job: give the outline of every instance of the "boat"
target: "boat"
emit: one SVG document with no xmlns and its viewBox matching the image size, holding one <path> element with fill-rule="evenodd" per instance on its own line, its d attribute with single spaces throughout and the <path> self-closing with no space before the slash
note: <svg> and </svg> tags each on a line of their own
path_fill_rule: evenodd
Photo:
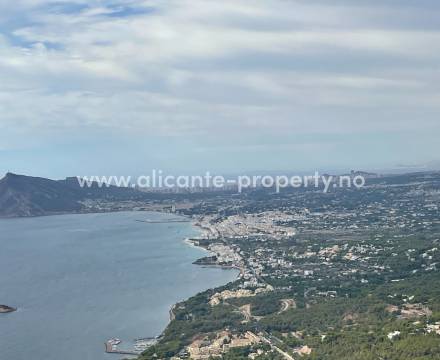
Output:
<svg viewBox="0 0 440 360">
<path fill-rule="evenodd" d="M 122 341 L 120 339 L 116 338 L 111 338 L 113 339 L 108 340 L 108 343 L 114 346 L 119 345 Z"/>
</svg>

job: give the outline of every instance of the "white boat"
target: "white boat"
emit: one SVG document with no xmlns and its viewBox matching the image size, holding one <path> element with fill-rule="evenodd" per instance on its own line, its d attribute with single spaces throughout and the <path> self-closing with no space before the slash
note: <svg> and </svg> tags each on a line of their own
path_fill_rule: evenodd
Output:
<svg viewBox="0 0 440 360">
<path fill-rule="evenodd" d="M 108 343 L 112 345 L 119 345 L 122 341 L 120 339 L 116 338 L 113 338 L 109 340 L 108 339 Z"/>
</svg>

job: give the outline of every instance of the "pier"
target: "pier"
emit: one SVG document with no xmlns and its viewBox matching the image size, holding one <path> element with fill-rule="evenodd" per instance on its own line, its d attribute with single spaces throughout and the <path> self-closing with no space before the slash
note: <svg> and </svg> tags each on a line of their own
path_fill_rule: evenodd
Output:
<svg viewBox="0 0 440 360">
<path fill-rule="evenodd" d="M 137 222 L 150 223 L 183 223 L 190 222 L 190 220 L 186 219 L 179 219 L 161 220 L 152 220 L 146 219 L 148 220 L 136 220 Z"/>
<path fill-rule="evenodd" d="M 137 356 L 141 354 L 141 352 L 139 352 L 127 350 L 118 349 L 115 345 L 114 347 L 111 341 L 107 341 L 105 344 L 105 352 L 108 353 L 112 354 L 129 355 L 135 355 Z"/>
<path fill-rule="evenodd" d="M 113 338 L 105 342 L 105 352 L 112 354 L 131 355 L 138 356 L 149 347 L 153 345 L 158 341 L 158 337 L 153 338 L 150 337 L 146 338 L 134 339 L 133 351 L 131 347 L 123 349 L 118 346 L 123 342 L 117 338 Z"/>
</svg>

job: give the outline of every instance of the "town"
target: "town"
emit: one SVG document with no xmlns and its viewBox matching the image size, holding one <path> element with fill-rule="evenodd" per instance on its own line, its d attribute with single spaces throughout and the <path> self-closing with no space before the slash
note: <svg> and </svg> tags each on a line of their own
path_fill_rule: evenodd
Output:
<svg viewBox="0 0 440 360">
<path fill-rule="evenodd" d="M 371 179 L 363 189 L 339 189 L 328 194 L 310 190 L 294 191 L 276 194 L 261 190 L 241 195 L 217 194 L 210 199 L 206 198 L 178 211 L 189 217 L 201 231 L 200 236 L 189 241 L 208 250 L 212 254 L 196 262 L 200 265 L 219 266 L 239 269 L 240 275 L 236 281 L 222 288 L 210 290 L 178 305 L 175 310 L 175 318 L 166 330 L 158 344 L 146 350 L 144 358 L 160 357 L 189 358 L 199 360 L 212 358 L 291 359 L 307 358 L 317 359 L 331 347 L 336 346 L 335 359 L 349 340 L 346 330 L 357 331 L 363 336 L 373 328 L 377 331 L 371 339 L 356 346 L 371 346 L 370 342 L 389 340 L 388 348 L 397 342 L 412 341 L 440 345 L 438 287 L 428 285 L 438 281 L 438 265 L 440 261 L 440 173 L 395 176 Z M 334 335 L 340 343 L 335 345 Z"/>
</svg>

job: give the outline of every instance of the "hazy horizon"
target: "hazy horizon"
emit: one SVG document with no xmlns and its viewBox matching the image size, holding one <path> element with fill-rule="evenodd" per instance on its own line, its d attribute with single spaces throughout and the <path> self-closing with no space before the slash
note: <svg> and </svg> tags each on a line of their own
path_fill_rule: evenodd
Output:
<svg viewBox="0 0 440 360">
<path fill-rule="evenodd" d="M 346 167 L 334 168 L 298 169 L 289 169 L 267 170 L 261 169 L 237 171 L 211 171 L 211 169 L 196 171 L 151 169 L 147 169 L 143 172 L 123 174 L 117 171 L 110 173 L 83 173 L 75 174 L 67 173 L 62 175 L 56 176 L 47 175 L 43 173 L 36 173 L 18 172 L 9 170 L 0 174 L 0 180 L 9 173 L 26 176 L 46 178 L 54 180 L 63 180 L 70 177 L 85 177 L 89 179 L 95 177 L 97 182 L 99 178 L 110 178 L 115 177 L 129 180 L 129 182 L 135 182 L 138 177 L 151 177 L 153 172 L 163 172 L 163 176 L 171 175 L 174 176 L 203 176 L 208 173 L 214 176 L 217 175 L 227 178 L 237 178 L 237 176 L 246 175 L 274 176 L 278 175 L 287 176 L 311 176 L 317 172 L 321 176 L 326 174 L 335 175 L 341 175 L 350 173 L 352 171 L 368 172 L 381 175 L 405 174 L 421 172 L 440 171 L 440 162 L 433 162 L 428 164 L 398 165 L 394 167 L 380 168 L 368 168 Z"/>
<path fill-rule="evenodd" d="M 256 171 L 305 171 L 343 169 L 371 170 L 418 166 L 438 166 L 440 115 L 438 59 L 440 54 L 440 4 L 435 1 L 331 1 L 277 0 L 249 2 L 235 1 L 88 0 L 61 1 L 43 0 L 17 0 L 14 4 L 0 3 L 0 173 L 12 172 L 53 178 L 89 174 L 142 174 L 153 168 L 171 172 L 197 173 L 208 170 L 221 173 Z"/>
</svg>

